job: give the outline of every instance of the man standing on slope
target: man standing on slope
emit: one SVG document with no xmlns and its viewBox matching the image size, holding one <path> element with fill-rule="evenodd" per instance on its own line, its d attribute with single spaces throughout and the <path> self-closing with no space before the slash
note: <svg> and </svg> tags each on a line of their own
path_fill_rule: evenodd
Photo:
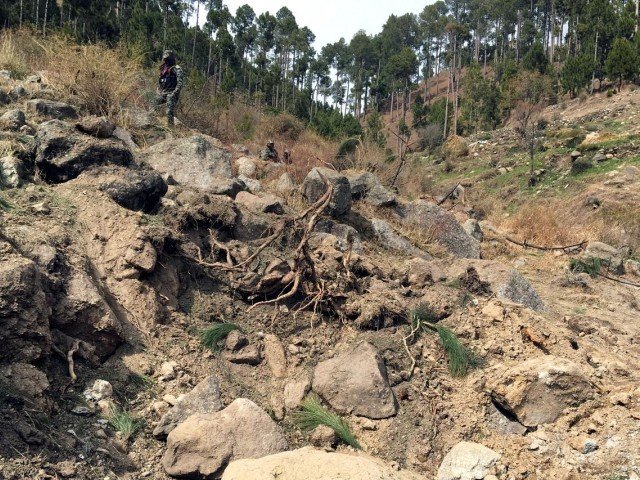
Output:
<svg viewBox="0 0 640 480">
<path fill-rule="evenodd" d="M 176 56 L 174 52 L 170 50 L 165 50 L 162 59 L 163 63 L 160 67 L 159 78 L 159 84 L 156 99 L 156 108 L 166 102 L 168 126 L 174 126 L 174 113 L 184 81 L 184 76 L 182 68 L 176 64 Z"/>
</svg>

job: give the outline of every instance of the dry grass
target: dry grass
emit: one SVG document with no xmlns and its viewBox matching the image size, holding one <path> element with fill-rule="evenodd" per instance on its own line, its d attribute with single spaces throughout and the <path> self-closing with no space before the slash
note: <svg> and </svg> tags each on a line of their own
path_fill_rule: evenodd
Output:
<svg viewBox="0 0 640 480">
<path fill-rule="evenodd" d="M 13 78 L 24 78 L 29 72 L 27 57 L 23 49 L 23 36 L 15 33 L 9 30 L 3 30 L 0 34 L 0 69 L 4 70 L 8 70 Z"/>
</svg>

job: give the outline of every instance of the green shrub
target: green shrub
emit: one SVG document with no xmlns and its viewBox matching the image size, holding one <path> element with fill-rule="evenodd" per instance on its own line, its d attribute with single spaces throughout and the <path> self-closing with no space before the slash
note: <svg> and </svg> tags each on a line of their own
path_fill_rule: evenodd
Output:
<svg viewBox="0 0 640 480">
<path fill-rule="evenodd" d="M 202 344 L 214 352 L 219 352 L 222 347 L 222 341 L 225 340 L 229 333 L 235 330 L 241 331 L 241 329 L 237 324 L 223 322 L 214 324 L 210 327 L 202 331 L 200 334 Z"/>
<path fill-rule="evenodd" d="M 314 395 L 309 395 L 302 401 L 300 410 L 293 415 L 293 420 L 302 430 L 311 431 L 320 425 L 324 425 L 332 429 L 342 441 L 357 449 L 361 449 L 360 445 L 347 422 L 339 416 L 331 412 L 321 405 L 320 400 Z"/>
<path fill-rule="evenodd" d="M 144 420 L 138 418 L 129 411 L 114 406 L 110 411 L 107 418 L 108 423 L 114 430 L 120 434 L 124 441 L 131 438 L 144 427 Z"/>
<path fill-rule="evenodd" d="M 588 273 L 591 277 L 595 277 L 599 275 L 603 265 L 602 260 L 594 257 L 589 257 L 582 259 L 570 259 L 570 270 L 574 273 Z"/>
</svg>

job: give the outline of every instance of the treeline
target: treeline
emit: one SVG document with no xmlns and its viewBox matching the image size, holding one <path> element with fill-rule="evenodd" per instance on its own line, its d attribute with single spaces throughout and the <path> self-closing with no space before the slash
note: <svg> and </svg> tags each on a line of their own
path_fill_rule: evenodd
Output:
<svg viewBox="0 0 640 480">
<path fill-rule="evenodd" d="M 368 112 L 384 110 L 400 117 L 404 135 L 410 127 L 440 129 L 443 135 L 492 128 L 500 124 L 518 101 L 517 93 L 524 89 L 516 83 L 535 81 L 549 89 L 549 97 L 588 91 L 605 78 L 618 82 L 635 79 L 639 69 L 638 12 L 637 0 L 441 0 L 426 6 L 420 14 L 391 15 L 379 33 L 372 35 L 360 30 L 349 41 L 342 39 L 315 50 L 313 31 L 298 24 L 292 12 L 284 6 L 276 12 L 256 12 L 247 4 L 231 13 L 221 0 L 0 0 L 0 23 L 5 27 L 29 26 L 44 35 L 55 29 L 74 37 L 80 42 L 123 42 L 144 53 L 148 64 L 157 61 L 163 48 L 174 48 L 192 78 L 212 83 L 217 91 L 238 95 L 265 108 L 290 112 L 312 124 L 327 137 L 358 133 L 358 123 Z M 405 123 L 408 109 L 413 108 L 413 126 Z"/>
</svg>

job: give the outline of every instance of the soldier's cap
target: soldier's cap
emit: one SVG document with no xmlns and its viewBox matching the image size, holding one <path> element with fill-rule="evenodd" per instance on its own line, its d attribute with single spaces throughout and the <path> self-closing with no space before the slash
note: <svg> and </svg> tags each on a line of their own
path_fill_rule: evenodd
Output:
<svg viewBox="0 0 640 480">
<path fill-rule="evenodd" d="M 272 146 L 274 145 L 274 141 L 272 140 L 268 140 L 267 142 L 267 146 Z"/>
<path fill-rule="evenodd" d="M 175 56 L 175 52 L 172 50 L 164 50 L 162 58 L 163 60 L 176 57 Z"/>
</svg>

